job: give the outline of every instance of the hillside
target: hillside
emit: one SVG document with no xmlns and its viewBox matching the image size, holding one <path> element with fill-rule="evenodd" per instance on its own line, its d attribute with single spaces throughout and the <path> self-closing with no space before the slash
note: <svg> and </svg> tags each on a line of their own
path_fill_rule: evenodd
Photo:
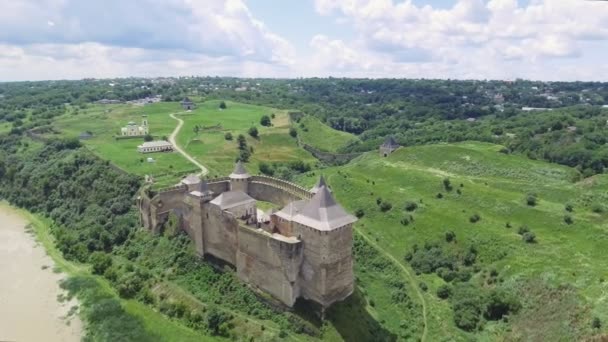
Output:
<svg viewBox="0 0 608 342">
<path fill-rule="evenodd" d="M 299 120 L 294 126 L 297 130 L 301 142 L 309 145 L 322 151 L 331 152 L 337 152 L 348 144 L 358 140 L 356 136 L 350 133 L 336 130 L 326 125 L 316 118 L 307 114 Z"/>
<path fill-rule="evenodd" d="M 357 231 L 376 243 L 415 275 L 414 283 L 424 282 L 428 290 L 422 292 L 427 305 L 429 340 L 436 340 L 446 336 L 475 336 L 480 339 L 490 340 L 528 336 L 532 340 L 576 340 L 592 334 L 591 321 L 594 316 L 603 321 L 608 319 L 608 313 L 602 299 L 605 288 L 603 273 L 608 263 L 602 256 L 608 228 L 604 206 L 608 197 L 608 185 L 603 175 L 574 184 L 577 171 L 566 167 L 530 160 L 521 156 L 500 154 L 498 145 L 468 142 L 459 144 L 430 145 L 400 149 L 385 159 L 371 152 L 345 166 L 322 170 L 339 201 L 352 211 L 362 210 L 364 215 L 357 225 Z M 436 274 L 411 265 L 404 258 L 416 245 L 420 248 L 428 243 L 431 252 L 435 243 L 446 253 L 475 247 L 475 258 L 471 267 L 458 266 L 471 272 L 473 278 L 468 282 L 485 291 L 496 289 L 507 291 L 521 298 L 521 309 L 509 319 L 510 324 L 502 321 L 488 321 L 479 333 L 467 333 L 456 327 L 450 303 L 437 297 L 436 290 L 447 282 Z M 517 232 L 524 225 L 536 235 L 536 243 L 525 243 Z M 445 238 L 447 231 L 454 232 L 456 242 L 446 243 Z M 536 206 L 527 205 L 527 196 L 536 193 Z M 384 213 L 377 202 L 392 204 L 392 208 Z M 311 185 L 316 177 L 311 174 L 301 181 Z M 545 297 L 555 298 L 551 303 L 542 303 Z M 460 285 L 453 280 L 450 287 L 455 290 Z M 574 221 L 570 225 L 564 221 L 567 215 Z M 473 215 L 480 216 L 476 223 L 470 222 Z M 565 211 L 566 204 L 572 205 L 572 212 Z M 412 262 L 420 261 L 415 251 Z M 449 178 L 449 191 L 443 182 Z M 391 316 L 381 317 L 390 323 Z M 567 306 L 570 313 L 562 310 Z M 405 210 L 407 202 L 410 211 Z"/>
</svg>

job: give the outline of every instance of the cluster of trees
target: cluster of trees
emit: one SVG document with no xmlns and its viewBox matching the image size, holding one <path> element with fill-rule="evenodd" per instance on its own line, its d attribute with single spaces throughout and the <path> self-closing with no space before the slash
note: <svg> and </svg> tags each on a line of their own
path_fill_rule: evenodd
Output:
<svg viewBox="0 0 608 342">
<path fill-rule="evenodd" d="M 287 180 L 292 180 L 296 175 L 307 172 L 311 170 L 311 165 L 300 160 L 288 162 L 272 162 L 274 163 L 261 162 L 259 165 L 259 169 L 261 173 L 269 176 L 273 176 L 279 178 Z"/>
</svg>

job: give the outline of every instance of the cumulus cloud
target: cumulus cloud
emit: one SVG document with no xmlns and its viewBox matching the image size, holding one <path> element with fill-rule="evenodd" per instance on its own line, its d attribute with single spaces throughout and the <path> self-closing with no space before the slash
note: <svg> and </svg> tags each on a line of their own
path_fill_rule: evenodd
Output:
<svg viewBox="0 0 608 342">
<path fill-rule="evenodd" d="M 407 63 L 416 63 L 423 71 L 429 65 L 469 68 L 473 70 L 452 70 L 442 77 L 463 77 L 474 74 L 487 77 L 504 76 L 504 70 L 513 70 L 511 77 L 531 77 L 527 72 L 538 74 L 537 65 L 555 59 L 579 58 L 597 54 L 608 53 L 608 46 L 601 51 L 583 50 L 586 41 L 608 41 L 608 3 L 598 1 L 558 0 L 532 0 L 528 5 L 522 6 L 515 0 L 458 0 L 450 9 L 438 9 L 427 5 L 418 7 L 409 0 L 404 1 L 380 0 L 375 1 L 359 0 L 315 0 L 315 9 L 321 15 L 341 16 L 353 24 L 358 36 L 353 42 L 341 42 L 347 47 L 352 44 L 365 47 L 369 52 L 390 61 L 392 71 L 411 70 Z M 364 57 L 358 61 L 363 68 L 371 57 L 367 53 L 358 53 Z M 555 77 L 554 70 L 545 70 L 546 74 L 539 77 L 546 79 Z M 519 60 L 519 71 L 514 65 Z M 351 66 L 357 63 L 350 60 Z M 337 55 L 337 64 L 341 56 Z"/>
</svg>

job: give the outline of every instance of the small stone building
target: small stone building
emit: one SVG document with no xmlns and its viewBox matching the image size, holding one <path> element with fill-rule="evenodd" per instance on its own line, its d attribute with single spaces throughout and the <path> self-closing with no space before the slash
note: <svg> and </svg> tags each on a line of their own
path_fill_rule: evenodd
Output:
<svg viewBox="0 0 608 342">
<path fill-rule="evenodd" d="M 141 145 L 138 146 L 138 152 L 143 153 L 165 152 L 169 151 L 173 151 L 173 145 L 169 142 L 161 140 L 162 141 L 155 141 L 145 142 Z"/>
<path fill-rule="evenodd" d="M 192 110 L 195 108 L 195 104 L 187 97 L 186 97 L 181 101 L 181 105 L 184 110 Z"/>
<path fill-rule="evenodd" d="M 396 150 L 396 149 L 400 147 L 400 145 L 395 141 L 393 137 L 389 136 L 379 148 L 379 152 L 381 156 L 386 157 Z"/>
</svg>

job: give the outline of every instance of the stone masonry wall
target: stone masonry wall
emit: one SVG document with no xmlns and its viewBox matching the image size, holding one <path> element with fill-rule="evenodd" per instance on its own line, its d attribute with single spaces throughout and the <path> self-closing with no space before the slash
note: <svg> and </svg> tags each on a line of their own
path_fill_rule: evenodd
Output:
<svg viewBox="0 0 608 342">
<path fill-rule="evenodd" d="M 292 306 L 299 295 L 298 281 L 299 268 L 302 257 L 302 241 L 284 241 L 273 238 L 270 233 L 239 225 L 237 259 L 236 267 L 238 277 L 243 280 L 270 294 L 288 306 Z"/>
</svg>

